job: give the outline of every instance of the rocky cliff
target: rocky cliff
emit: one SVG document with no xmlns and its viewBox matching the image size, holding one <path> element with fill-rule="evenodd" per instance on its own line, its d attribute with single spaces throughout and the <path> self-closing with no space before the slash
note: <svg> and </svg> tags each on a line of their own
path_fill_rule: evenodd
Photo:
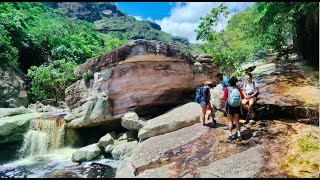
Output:
<svg viewBox="0 0 320 180">
<path fill-rule="evenodd" d="M 95 27 L 97 31 L 103 33 L 107 33 L 120 32 L 122 37 L 129 40 L 143 39 L 152 40 L 160 40 L 165 42 L 172 43 L 188 45 L 189 43 L 187 39 L 182 37 L 177 36 L 173 36 L 169 34 L 162 31 L 160 26 L 154 22 L 142 20 L 142 21 L 136 19 L 118 10 L 114 2 L 44 2 L 42 3 L 52 8 L 56 8 L 61 12 L 68 15 L 70 17 L 88 21 L 94 23 Z"/>
<path fill-rule="evenodd" d="M 151 114 L 154 109 L 178 105 L 188 102 L 193 97 L 196 86 L 201 84 L 208 79 L 213 79 L 216 70 L 210 66 L 199 63 L 195 65 L 184 55 L 180 51 L 180 47 L 156 41 L 137 40 L 116 49 L 109 53 L 89 60 L 75 69 L 75 73 L 79 79 L 85 73 L 89 71 L 94 72 L 94 77 L 89 82 L 81 79 L 66 89 L 66 102 L 72 111 L 66 118 L 69 123 L 70 127 L 77 127 L 90 126 L 118 118 L 128 111 L 135 111 L 140 115 Z"/>
<path fill-rule="evenodd" d="M 12 107 L 27 106 L 29 102 L 29 98 L 28 97 L 26 87 L 27 89 L 26 82 L 26 78 L 22 71 L 17 69 L 18 70 L 9 70 L 3 71 L 5 70 L 0 69 L 0 108 L 3 107 Z"/>
</svg>

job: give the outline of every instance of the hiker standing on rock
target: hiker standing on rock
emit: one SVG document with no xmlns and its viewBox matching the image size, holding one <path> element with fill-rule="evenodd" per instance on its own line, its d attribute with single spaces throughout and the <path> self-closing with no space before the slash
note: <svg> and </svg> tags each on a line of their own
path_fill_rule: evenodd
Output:
<svg viewBox="0 0 320 180">
<path fill-rule="evenodd" d="M 217 72 L 215 76 L 216 78 L 216 80 L 217 82 L 222 84 L 222 91 L 224 91 L 228 86 L 229 78 L 226 76 L 222 76 L 224 75 L 220 72 Z M 226 108 L 227 104 L 227 102 L 224 103 L 224 108 Z M 224 112 L 224 116 L 228 116 L 225 114 Z M 222 97 L 221 98 L 222 100 Z"/>
<path fill-rule="evenodd" d="M 241 111 L 241 99 L 244 99 L 244 96 L 241 90 L 237 85 L 237 79 L 236 77 L 232 77 L 228 82 L 228 86 L 224 91 L 222 99 L 221 108 L 225 112 L 227 113 L 228 119 L 229 130 L 228 133 L 228 140 L 232 140 L 233 119 L 235 120 L 237 133 L 237 139 L 241 141 L 242 139 L 240 131 L 240 125 L 239 120 Z M 228 102 L 226 107 L 224 107 L 224 105 L 226 101 Z"/>
<path fill-rule="evenodd" d="M 202 109 L 202 116 L 201 114 L 202 123 L 203 127 L 209 128 L 209 126 L 205 123 L 205 119 L 206 111 L 209 110 L 210 110 L 210 114 L 212 119 L 213 124 L 216 125 L 216 120 L 214 120 L 214 111 L 211 105 L 210 100 L 210 94 L 209 89 L 213 86 L 213 82 L 209 81 L 205 81 L 207 82 L 204 82 L 204 86 L 201 86 L 197 88 L 196 93 L 196 102 L 199 103 Z"/>
<path fill-rule="evenodd" d="M 244 84 L 243 89 L 243 93 L 245 94 L 245 98 L 242 101 L 243 106 L 248 112 L 246 118 L 247 121 L 249 118 L 253 118 L 255 117 L 255 113 L 253 111 L 253 106 L 257 100 L 259 98 L 257 97 L 259 93 L 257 84 L 256 83 L 252 81 L 252 75 L 253 74 L 249 73 L 245 76 L 247 83 Z M 245 105 L 249 102 L 249 106 Z"/>
</svg>

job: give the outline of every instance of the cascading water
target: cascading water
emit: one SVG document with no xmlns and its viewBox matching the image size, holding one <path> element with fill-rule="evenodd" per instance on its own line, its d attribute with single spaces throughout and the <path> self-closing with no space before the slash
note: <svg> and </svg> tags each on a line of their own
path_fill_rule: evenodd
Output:
<svg viewBox="0 0 320 180">
<path fill-rule="evenodd" d="M 23 144 L 20 150 L 19 149 L 20 155 L 21 157 L 31 156 L 39 154 L 43 154 L 49 152 L 50 150 L 54 150 L 59 148 L 59 147 L 63 146 L 64 132 L 64 125 L 60 128 L 58 128 L 58 125 L 56 119 L 33 119 L 30 124 L 29 131 L 25 134 Z"/>
<path fill-rule="evenodd" d="M 84 162 L 80 164 L 72 162 L 71 158 L 76 149 L 64 144 L 65 126 L 63 123 L 63 118 L 66 114 L 57 113 L 59 114 L 48 113 L 48 116 L 44 116 L 41 118 L 31 120 L 28 132 L 25 134 L 23 143 L 19 151 L 20 159 L 19 159 L 0 165 L 0 178 L 32 178 L 55 177 L 96 177 L 109 178 L 115 176 L 115 172 L 119 162 L 117 160 L 109 159 L 99 159 L 92 161 Z M 91 162 L 97 162 L 96 165 L 92 165 Z M 98 163 L 106 165 L 97 165 Z"/>
</svg>

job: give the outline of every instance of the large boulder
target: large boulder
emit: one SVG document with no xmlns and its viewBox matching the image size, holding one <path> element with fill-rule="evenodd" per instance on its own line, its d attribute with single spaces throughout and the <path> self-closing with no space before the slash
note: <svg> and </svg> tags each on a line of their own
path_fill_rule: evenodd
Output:
<svg viewBox="0 0 320 180">
<path fill-rule="evenodd" d="M 194 124 L 199 122 L 199 119 L 201 111 L 201 107 L 197 103 L 191 102 L 193 103 L 188 103 L 179 107 L 176 108 L 162 115 L 147 121 L 146 125 L 141 129 L 139 130 L 138 137 L 140 139 L 145 139 L 150 137 L 159 135 L 174 131 L 184 127 L 193 125 Z"/>
<path fill-rule="evenodd" d="M 36 111 L 31 109 L 27 109 L 23 107 L 18 107 L 20 108 L 0 108 L 0 118 L 10 116 L 14 116 L 24 114 L 31 113 L 35 113 Z"/>
<path fill-rule="evenodd" d="M 138 115 L 134 112 L 129 112 L 125 114 L 121 119 L 121 125 L 127 129 L 132 130 L 138 131 L 145 125 L 145 121 L 139 119 Z"/>
<path fill-rule="evenodd" d="M 98 146 L 103 148 L 107 146 L 108 145 L 112 145 L 114 142 L 114 137 L 110 134 L 109 133 L 105 135 L 106 136 L 101 137 L 98 143 Z"/>
<path fill-rule="evenodd" d="M 130 157 L 132 158 L 132 165 L 136 168 L 140 168 L 155 162 L 159 162 L 166 152 L 179 147 L 195 140 L 203 135 L 210 130 L 206 128 L 202 128 L 201 123 L 198 123 L 191 126 L 185 127 L 178 130 L 149 138 L 140 143 L 137 148 L 133 151 Z"/>
<path fill-rule="evenodd" d="M 130 157 L 133 150 L 138 146 L 138 142 L 136 141 L 131 141 L 129 142 L 128 142 L 116 145 L 115 146 L 111 153 L 111 154 L 113 158 L 119 160 L 117 159 L 122 160 L 127 157 Z"/>
<path fill-rule="evenodd" d="M 79 80 L 65 90 L 66 102 L 72 112 L 65 119 L 70 122 L 69 127 L 76 128 L 92 126 L 102 124 L 106 124 L 116 119 L 120 119 L 127 111 L 134 111 L 139 115 L 146 115 L 165 107 L 174 106 L 188 102 L 193 99 L 195 88 L 206 80 L 213 79 L 216 69 L 206 65 L 202 67 L 194 66 L 191 60 L 180 51 L 180 46 L 172 45 L 157 41 L 137 40 L 129 43 L 114 50 L 109 53 L 90 59 L 75 69 L 75 73 Z M 94 73 L 93 79 L 88 80 L 80 79 L 82 75 L 90 71 Z"/>
<path fill-rule="evenodd" d="M 31 118 L 32 119 L 37 118 L 43 116 L 39 113 L 26 113 L 28 114 L 23 114 L 12 116 L 4 117 L 0 118 L 0 144 L 3 144 L 13 142 L 19 142 L 23 141 L 24 135 L 28 130 L 29 128 Z"/>
<path fill-rule="evenodd" d="M 72 161 L 79 162 L 87 161 L 91 160 L 95 158 L 99 155 L 100 155 L 101 151 L 97 143 L 95 143 L 81 148 L 76 151 L 72 154 Z"/>
</svg>

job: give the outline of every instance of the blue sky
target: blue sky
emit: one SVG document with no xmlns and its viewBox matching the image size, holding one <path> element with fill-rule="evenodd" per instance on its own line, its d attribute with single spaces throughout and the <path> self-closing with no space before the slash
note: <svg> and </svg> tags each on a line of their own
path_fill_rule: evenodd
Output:
<svg viewBox="0 0 320 180">
<path fill-rule="evenodd" d="M 190 42 L 195 42 L 199 43 L 202 41 L 196 41 L 196 34 L 194 31 L 200 23 L 200 17 L 204 17 L 206 14 L 210 13 L 211 9 L 218 6 L 218 5 L 223 4 L 227 6 L 231 14 L 228 18 L 224 19 L 222 23 L 215 29 L 220 30 L 225 28 L 229 19 L 236 13 L 243 11 L 254 4 L 253 2 L 184 2 L 186 3 L 180 2 L 115 2 L 118 9 L 139 20 L 149 20 L 155 22 L 161 26 L 162 30 L 173 35 L 176 35 L 188 38 Z"/>
</svg>

